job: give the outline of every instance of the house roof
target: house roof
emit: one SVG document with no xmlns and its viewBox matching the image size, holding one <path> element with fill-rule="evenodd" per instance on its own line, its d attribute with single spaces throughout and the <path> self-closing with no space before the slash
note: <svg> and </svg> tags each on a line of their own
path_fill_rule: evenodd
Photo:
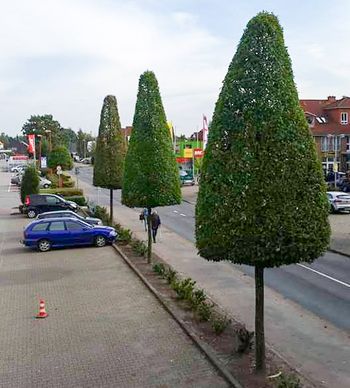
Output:
<svg viewBox="0 0 350 388">
<path fill-rule="evenodd" d="M 350 98 L 345 96 L 343 98 L 334 102 L 330 104 L 326 104 L 328 105 L 323 108 L 328 110 L 331 109 L 335 109 L 346 108 L 350 109 Z"/>
<path fill-rule="evenodd" d="M 337 135 L 344 134 L 350 135 L 350 125 L 343 125 L 338 121 L 335 120 L 332 116 L 328 114 L 330 110 L 335 109 L 350 109 L 350 97 L 344 97 L 338 100 L 337 101 L 335 97 L 331 96 L 327 99 L 319 100 L 311 99 L 313 100 L 300 100 L 300 104 L 306 115 L 313 116 L 314 118 L 313 123 L 310 127 L 310 130 L 314 136 L 322 136 L 326 135 L 331 134 Z"/>
</svg>

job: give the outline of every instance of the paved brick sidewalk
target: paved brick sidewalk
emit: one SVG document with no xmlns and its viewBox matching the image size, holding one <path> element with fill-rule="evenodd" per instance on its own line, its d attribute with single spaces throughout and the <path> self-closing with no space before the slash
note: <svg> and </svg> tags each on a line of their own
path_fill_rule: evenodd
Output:
<svg viewBox="0 0 350 388">
<path fill-rule="evenodd" d="M 23 227 L 28 221 L 20 216 L 10 216 L 1 202 L 0 223 L 1 250 L 0 271 L 0 309 L 1 313 L 0 328 L 0 387 L 206 387 L 223 387 L 227 385 L 212 366 L 143 284 L 117 255 L 111 247 L 70 249 L 58 250 L 42 254 L 22 248 L 18 242 Z M 37 320 L 32 317 L 38 312 L 38 297 L 45 297 L 49 316 L 46 320 Z M 5 198 L 1 194 L 0 202 Z"/>
</svg>

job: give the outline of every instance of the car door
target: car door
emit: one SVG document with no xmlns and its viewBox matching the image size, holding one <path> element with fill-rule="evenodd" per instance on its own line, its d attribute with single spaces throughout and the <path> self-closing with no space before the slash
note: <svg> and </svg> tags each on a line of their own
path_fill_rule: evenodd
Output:
<svg viewBox="0 0 350 388">
<path fill-rule="evenodd" d="M 64 205 L 64 201 L 63 201 L 59 198 L 55 196 L 47 196 L 46 199 L 49 210 L 46 211 L 52 211 L 65 210 L 66 208 Z"/>
<path fill-rule="evenodd" d="M 83 245 L 92 244 L 93 242 L 93 238 L 92 227 L 89 225 L 85 223 L 75 219 L 71 219 L 73 220 L 67 220 L 65 221 L 66 225 L 66 228 L 69 232 L 71 241 L 76 245 Z"/>
<path fill-rule="evenodd" d="M 67 246 L 72 245 L 70 238 L 70 233 L 66 229 L 64 221 L 58 220 L 54 220 L 56 221 L 51 221 L 49 226 L 48 229 L 48 238 L 51 242 L 53 246 Z"/>
</svg>

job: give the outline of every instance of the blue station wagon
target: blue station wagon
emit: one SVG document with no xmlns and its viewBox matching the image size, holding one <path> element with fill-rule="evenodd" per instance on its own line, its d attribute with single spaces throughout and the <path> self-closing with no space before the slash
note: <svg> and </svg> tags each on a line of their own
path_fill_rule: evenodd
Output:
<svg viewBox="0 0 350 388">
<path fill-rule="evenodd" d="M 71 247 L 86 245 L 94 245 L 98 247 L 102 247 L 109 243 L 115 242 L 117 234 L 114 228 L 106 226 L 93 226 L 87 223 L 77 219 L 67 218 L 52 218 L 50 219 L 36 220 L 27 225 L 24 231 L 24 238 L 22 242 L 25 246 L 38 249 L 40 251 L 44 252 L 48 251 L 52 248 L 73 246 Z"/>
</svg>

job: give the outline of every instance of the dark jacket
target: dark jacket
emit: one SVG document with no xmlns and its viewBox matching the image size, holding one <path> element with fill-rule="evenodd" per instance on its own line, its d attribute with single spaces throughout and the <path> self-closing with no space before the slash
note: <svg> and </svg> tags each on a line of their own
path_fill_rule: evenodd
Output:
<svg viewBox="0 0 350 388">
<path fill-rule="evenodd" d="M 157 214 L 152 213 L 151 218 L 151 225 L 152 229 L 157 229 L 160 225 L 161 223 L 159 215 Z"/>
</svg>

